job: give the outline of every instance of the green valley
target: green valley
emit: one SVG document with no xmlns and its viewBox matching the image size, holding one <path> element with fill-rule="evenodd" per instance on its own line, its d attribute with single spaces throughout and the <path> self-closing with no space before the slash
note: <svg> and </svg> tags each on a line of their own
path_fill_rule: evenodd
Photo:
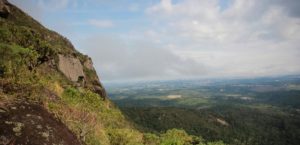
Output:
<svg viewBox="0 0 300 145">
<path fill-rule="evenodd" d="M 299 141 L 300 131 L 300 107 L 299 99 L 300 93 L 298 89 L 290 86 L 298 86 L 300 82 L 299 76 L 288 76 L 286 77 L 248 79 L 220 80 L 193 80 L 149 82 L 145 83 L 113 84 L 109 84 L 108 87 L 112 99 L 129 118 L 139 125 L 140 129 L 156 133 L 163 132 L 171 128 L 180 128 L 185 130 L 190 134 L 203 136 L 203 138 L 211 141 L 216 140 L 222 140 L 226 143 L 239 145 L 243 144 L 262 145 L 274 144 L 275 145 L 292 144 L 296 145 Z"/>
</svg>

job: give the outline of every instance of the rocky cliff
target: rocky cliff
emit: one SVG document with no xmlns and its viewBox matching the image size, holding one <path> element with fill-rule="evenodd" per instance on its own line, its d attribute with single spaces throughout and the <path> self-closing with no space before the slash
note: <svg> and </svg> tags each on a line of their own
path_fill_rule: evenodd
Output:
<svg viewBox="0 0 300 145">
<path fill-rule="evenodd" d="M 88 97 L 93 96 L 93 103 L 104 103 L 107 97 L 105 90 L 102 85 L 93 66 L 91 58 L 78 52 L 73 46 L 68 39 L 53 31 L 47 29 L 15 6 L 4 0 L 0 0 L 0 98 L 0 144 L 68 144 L 72 145 L 77 144 L 82 144 L 86 141 L 85 137 L 88 132 L 84 133 L 85 129 L 72 127 L 72 123 L 68 122 L 65 117 L 60 115 L 73 107 L 67 107 L 66 102 L 62 96 L 67 94 L 65 90 L 75 90 L 77 94 L 71 94 L 82 97 L 89 93 Z M 60 106 L 62 108 L 51 108 L 52 105 Z M 88 121 L 79 119 L 79 122 Z M 89 114 L 82 112 L 78 114 Z M 108 107 L 111 104 L 106 102 Z M 68 115 L 74 115 L 69 112 Z"/>
<path fill-rule="evenodd" d="M 202 139 L 190 136 L 183 131 L 175 129 L 168 131 L 164 134 L 159 135 L 148 133 L 143 133 L 136 129 L 136 126 L 127 120 L 123 115 L 121 111 L 110 102 L 93 66 L 91 58 L 78 52 L 73 46 L 68 39 L 51 30 L 47 29 L 38 22 L 16 7 L 5 0 L 0 0 L 0 145 L 78 145 L 82 144 L 91 145 L 129 145 L 184 144 L 188 145 L 201 143 Z"/>
<path fill-rule="evenodd" d="M 36 61 L 29 65 L 30 69 L 34 69 L 38 68 L 41 64 L 48 64 L 53 68 L 61 72 L 69 81 L 75 85 L 87 88 L 97 93 L 104 99 L 106 98 L 106 94 L 104 89 L 97 76 L 95 69 L 93 68 L 91 59 L 87 56 L 82 54 L 75 49 L 69 40 L 55 32 L 47 29 L 43 27 L 40 23 L 34 20 L 25 13 L 19 9 L 9 3 L 5 0 L 1 0 L 0 3 L 1 29 L 2 27 L 1 36 L 1 42 L 7 44 L 15 44 L 25 48 L 29 48 L 35 51 L 39 56 Z"/>
</svg>

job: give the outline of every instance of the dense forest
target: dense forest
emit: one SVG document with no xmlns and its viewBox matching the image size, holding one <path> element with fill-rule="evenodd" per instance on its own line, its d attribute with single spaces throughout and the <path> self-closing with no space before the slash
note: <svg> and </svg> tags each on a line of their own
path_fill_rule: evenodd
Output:
<svg viewBox="0 0 300 145">
<path fill-rule="evenodd" d="M 299 122 L 300 118 L 300 112 L 282 112 L 274 113 L 274 111 L 266 109 L 265 110 L 248 108 L 240 106 L 219 106 L 210 109 L 196 110 L 180 108 L 166 107 L 136 108 L 122 108 L 122 111 L 131 119 L 143 128 L 140 129 L 155 132 L 162 132 L 171 128 L 180 128 L 185 130 L 189 133 L 195 135 L 201 135 L 208 140 L 222 140 L 226 143 L 233 144 L 241 144 L 264 145 L 272 144 L 277 145 L 291 144 L 296 145 L 299 143 L 300 129 L 299 130 L 300 124 Z"/>
<path fill-rule="evenodd" d="M 268 78 L 263 78 L 243 80 L 219 80 L 209 83 L 202 84 L 203 80 L 195 81 L 194 80 L 180 81 L 152 82 L 154 84 L 145 83 L 132 84 L 114 85 L 107 87 L 110 89 L 112 98 L 126 116 L 137 124 L 140 130 L 149 131 L 155 133 L 163 132 L 171 128 L 180 128 L 194 135 L 200 135 L 205 139 L 210 141 L 217 140 L 222 140 L 226 143 L 235 145 L 239 145 L 243 144 L 248 145 L 295 145 L 299 144 L 300 138 L 300 103 L 299 78 L 295 76 L 288 77 Z"/>
</svg>

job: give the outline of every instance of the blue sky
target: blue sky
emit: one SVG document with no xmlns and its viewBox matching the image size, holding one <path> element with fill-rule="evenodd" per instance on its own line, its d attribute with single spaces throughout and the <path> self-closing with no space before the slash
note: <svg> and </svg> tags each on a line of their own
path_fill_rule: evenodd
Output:
<svg viewBox="0 0 300 145">
<path fill-rule="evenodd" d="M 300 70 L 299 60 L 300 52 L 299 44 L 300 40 L 300 0 L 294 0 L 204 0 L 83 0 L 9 0 L 49 28 L 58 32 L 70 39 L 77 49 L 93 58 L 94 64 L 102 80 L 108 81 L 123 80 L 179 79 L 196 78 L 232 77 L 254 77 L 299 74 Z"/>
</svg>

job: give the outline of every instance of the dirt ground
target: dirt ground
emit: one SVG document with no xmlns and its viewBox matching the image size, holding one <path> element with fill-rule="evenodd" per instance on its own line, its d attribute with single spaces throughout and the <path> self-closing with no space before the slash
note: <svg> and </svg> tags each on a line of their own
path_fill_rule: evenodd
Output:
<svg viewBox="0 0 300 145">
<path fill-rule="evenodd" d="M 63 123 L 58 120 L 51 114 L 41 106 L 37 104 L 34 104 L 26 102 L 21 102 L 23 103 L 18 103 L 6 105 L 0 104 L 0 145 L 80 145 L 82 144 L 77 138 Z"/>
</svg>

